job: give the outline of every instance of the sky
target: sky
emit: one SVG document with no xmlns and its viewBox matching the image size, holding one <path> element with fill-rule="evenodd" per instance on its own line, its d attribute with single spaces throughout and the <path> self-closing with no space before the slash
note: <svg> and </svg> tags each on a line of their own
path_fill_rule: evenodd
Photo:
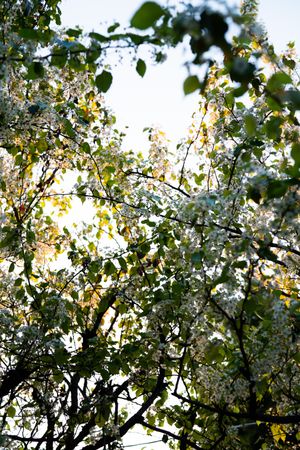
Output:
<svg viewBox="0 0 300 450">
<path fill-rule="evenodd" d="M 164 64 L 157 66 L 148 66 L 147 71 L 143 79 L 137 74 L 133 66 L 125 62 L 113 68 L 114 81 L 112 86 L 105 96 L 106 103 L 114 112 L 117 118 L 117 128 L 126 129 L 127 137 L 124 143 L 125 149 L 143 150 L 147 144 L 147 136 L 142 132 L 143 128 L 156 125 L 162 128 L 174 147 L 178 141 L 186 135 L 193 113 L 197 108 L 197 95 L 184 96 L 182 88 L 183 81 L 187 75 L 186 69 L 183 65 L 184 55 L 181 49 L 170 51 L 168 59 Z M 101 32 L 105 23 L 110 24 L 116 21 L 126 25 L 136 10 L 144 1 L 138 0 L 62 0 L 62 21 L 64 26 L 71 27 L 78 25 L 88 31 L 96 31 Z M 260 0 L 259 19 L 265 26 L 268 32 L 270 42 L 273 43 L 277 52 L 281 52 L 289 41 L 295 41 L 300 54 L 300 29 L 299 25 L 300 9 L 300 0 L 285 0 L 283 5 L 282 0 Z M 145 450 L 167 450 L 168 446 L 162 443 L 149 444 L 162 436 L 145 436 L 145 432 L 140 428 L 134 428 L 126 437 L 124 442 L 125 446 L 134 450 L 140 450 L 145 446 L 138 444 L 148 442 Z M 165 5 L 167 0 L 157 0 L 160 4 Z"/>
<path fill-rule="evenodd" d="M 111 107 L 117 118 L 117 127 L 125 131 L 127 136 L 124 141 L 124 146 L 127 150 L 132 149 L 138 151 L 148 145 L 147 136 L 143 131 L 144 127 L 158 126 L 165 132 L 174 148 L 180 139 L 184 138 L 191 123 L 192 114 L 197 108 L 197 95 L 184 96 L 182 88 L 183 81 L 187 75 L 187 71 L 183 64 L 185 60 L 182 49 L 177 49 L 169 52 L 168 60 L 162 65 L 148 65 L 146 74 L 143 79 L 137 74 L 134 68 L 129 62 L 120 64 L 113 68 L 114 81 L 112 86 L 105 97 L 107 105 Z M 142 0 L 62 0 L 62 21 L 64 26 L 71 27 L 79 25 L 87 31 L 99 31 L 105 29 L 104 24 L 112 24 L 115 20 L 126 26 L 134 13 L 143 2 Z M 285 0 L 284 7 L 282 0 L 260 0 L 260 19 L 265 25 L 276 50 L 283 50 L 288 41 L 295 40 L 300 47 L 300 28 L 297 23 L 300 16 L 300 0 Z M 162 5 L 168 4 L 168 0 L 159 0 Z M 230 4 L 238 4 L 239 1 L 230 0 Z M 171 1 L 176 4 L 176 0 Z"/>
<path fill-rule="evenodd" d="M 161 126 L 168 136 L 172 136 L 173 143 L 184 136 L 186 130 L 191 121 L 191 116 L 197 105 L 197 97 L 185 97 L 182 90 L 182 83 L 187 73 L 181 62 L 184 58 L 180 49 L 171 51 L 165 64 L 158 66 L 147 65 L 147 70 L 143 79 L 137 74 L 134 67 L 130 63 L 119 65 L 113 68 L 114 82 L 106 96 L 106 102 L 116 114 L 119 126 L 123 127 L 128 126 L 127 133 L 128 137 L 125 141 L 125 146 L 134 147 L 138 152 L 147 142 L 147 136 L 142 131 L 145 127 L 154 125 Z M 72 26 L 79 24 L 87 30 L 99 31 L 99 22 L 111 24 L 115 20 L 124 24 L 128 24 L 132 15 L 143 2 L 138 0 L 63 0 L 63 25 Z"/>
</svg>

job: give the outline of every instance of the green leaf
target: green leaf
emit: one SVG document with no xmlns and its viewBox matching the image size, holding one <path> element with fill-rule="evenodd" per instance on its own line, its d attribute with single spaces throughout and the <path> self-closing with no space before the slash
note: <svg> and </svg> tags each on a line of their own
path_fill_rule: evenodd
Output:
<svg viewBox="0 0 300 450">
<path fill-rule="evenodd" d="M 9 246 L 13 244 L 15 244 L 17 237 L 16 231 L 13 229 L 8 229 L 5 236 L 0 242 L 0 248 L 4 248 Z"/>
<path fill-rule="evenodd" d="M 144 30 L 154 25 L 157 20 L 163 15 L 164 15 L 164 11 L 160 5 L 155 2 L 150 1 L 144 3 L 135 13 L 131 20 L 131 26 L 139 29 Z"/>
<path fill-rule="evenodd" d="M 232 80 L 237 82 L 246 83 L 250 82 L 254 75 L 255 70 L 255 66 L 251 63 L 248 62 L 246 58 L 236 57 L 235 57 L 231 63 L 230 66 L 230 75 Z"/>
<path fill-rule="evenodd" d="M 67 61 L 67 49 L 62 47 L 58 47 L 58 46 L 53 49 L 52 54 L 51 61 L 51 65 L 61 68 L 63 68 L 65 65 Z"/>
<path fill-rule="evenodd" d="M 150 245 L 148 242 L 143 243 L 140 247 L 139 250 L 139 251 L 143 256 L 147 255 L 150 251 L 151 246 Z"/>
<path fill-rule="evenodd" d="M 116 271 L 117 270 L 115 266 L 111 261 L 107 261 L 104 266 L 104 271 L 107 276 L 114 274 Z"/>
<path fill-rule="evenodd" d="M 107 32 L 110 33 L 114 32 L 120 25 L 121 24 L 117 22 L 112 25 L 108 27 Z"/>
<path fill-rule="evenodd" d="M 30 105 L 28 108 L 29 113 L 33 115 L 40 111 L 40 108 L 38 104 L 32 104 L 34 105 Z"/>
<path fill-rule="evenodd" d="M 291 154 L 291 155 L 295 162 L 296 166 L 300 166 L 300 143 L 295 143 L 292 145 Z"/>
<path fill-rule="evenodd" d="M 71 292 L 71 296 L 74 300 L 78 300 L 79 298 L 78 292 L 74 290 Z"/>
<path fill-rule="evenodd" d="M 67 351 L 63 348 L 57 348 L 55 351 L 54 357 L 57 364 L 63 364 L 67 363 L 68 359 L 68 355 Z"/>
<path fill-rule="evenodd" d="M 146 64 L 143 59 L 138 59 L 136 66 L 136 70 L 138 74 L 142 77 L 144 77 L 146 70 L 147 66 L 146 68 Z"/>
<path fill-rule="evenodd" d="M 213 362 L 219 362 L 219 363 L 223 361 L 224 357 L 222 353 L 222 346 L 219 344 L 212 342 L 207 346 L 205 353 L 205 359 L 206 363 L 210 364 Z"/>
<path fill-rule="evenodd" d="M 28 73 L 27 77 L 30 79 L 34 79 L 43 77 L 44 75 L 44 68 L 41 62 L 35 61 L 30 65 L 28 69 Z"/>
<path fill-rule="evenodd" d="M 82 145 L 82 148 L 83 152 L 88 153 L 86 154 L 91 154 L 91 150 L 90 146 L 88 142 L 84 142 Z"/>
<path fill-rule="evenodd" d="M 22 278 L 17 278 L 15 281 L 14 285 L 17 286 L 21 286 L 23 281 Z"/>
<path fill-rule="evenodd" d="M 91 46 L 86 54 L 86 61 L 88 64 L 92 63 L 98 59 L 101 54 L 101 50 L 100 46 L 96 48 L 94 43 L 93 45 Z"/>
<path fill-rule="evenodd" d="M 126 313 L 128 309 L 126 305 L 122 303 L 118 306 L 118 311 L 120 314 L 124 314 Z"/>
<path fill-rule="evenodd" d="M 194 253 L 191 255 L 191 261 L 193 265 L 198 267 L 201 263 L 203 258 L 203 251 L 199 251 Z"/>
<path fill-rule="evenodd" d="M 103 427 L 106 423 L 107 420 L 106 419 L 103 414 L 99 413 L 98 413 L 95 418 L 95 422 L 96 426 L 100 427 L 98 428 L 103 428 Z"/>
<path fill-rule="evenodd" d="M 25 294 L 25 290 L 22 288 L 20 288 L 15 295 L 18 300 L 24 300 Z"/>
<path fill-rule="evenodd" d="M 295 363 L 300 364 L 300 352 L 298 352 L 294 355 L 293 359 L 297 362 Z M 300 436 L 299 437 L 300 439 Z"/>
<path fill-rule="evenodd" d="M 58 371 L 53 373 L 53 378 L 56 383 L 61 383 L 64 379 L 64 374 L 61 372 Z"/>
<path fill-rule="evenodd" d="M 201 185 L 203 180 L 206 180 L 204 179 L 208 176 L 204 173 L 199 174 L 201 175 L 193 174 L 194 175 L 194 179 L 197 185 Z"/>
<path fill-rule="evenodd" d="M 127 271 L 127 265 L 125 259 L 123 257 L 119 257 L 121 258 L 118 258 L 118 263 L 119 261 L 120 266 L 123 271 Z"/>
<path fill-rule="evenodd" d="M 7 409 L 7 416 L 11 418 L 15 417 L 16 411 L 16 410 L 13 406 L 9 406 Z"/>
<path fill-rule="evenodd" d="M 247 190 L 247 198 L 251 199 L 252 200 L 256 203 L 259 204 L 262 198 L 261 192 L 259 188 L 255 185 L 251 186 L 249 186 Z"/>
<path fill-rule="evenodd" d="M 99 76 L 98 74 L 95 80 L 96 85 L 99 90 L 99 91 L 104 93 L 108 91 L 112 83 L 113 78 L 111 73 L 107 71 L 104 70 Z"/>
<path fill-rule="evenodd" d="M 19 30 L 18 31 L 19 36 L 25 39 L 38 40 L 39 38 L 39 32 L 33 29 L 28 28 L 24 28 Z"/>
<path fill-rule="evenodd" d="M 232 264 L 233 266 L 233 267 L 241 269 L 245 269 L 247 266 L 247 262 L 245 261 L 237 261 Z"/>
<path fill-rule="evenodd" d="M 283 196 L 284 196 L 288 189 L 288 185 L 286 181 L 282 180 L 273 180 L 269 182 L 267 189 L 267 194 L 268 198 L 279 198 Z"/>
<path fill-rule="evenodd" d="M 80 37 L 80 36 L 82 32 L 80 29 L 75 29 L 71 28 L 66 31 L 66 34 L 71 37 L 76 37 L 76 38 Z"/>
<path fill-rule="evenodd" d="M 274 116 L 266 123 L 266 131 L 268 138 L 278 141 L 279 140 L 281 136 L 281 132 L 282 118 Z"/>
<path fill-rule="evenodd" d="M 272 92 L 276 91 L 282 88 L 282 86 L 288 84 L 292 83 L 292 81 L 291 79 L 286 73 L 282 72 L 278 72 L 271 76 L 267 84 L 267 89 Z"/>
<path fill-rule="evenodd" d="M 288 67 L 293 70 L 296 66 L 296 62 L 293 60 L 285 57 L 284 56 L 282 60 L 284 64 Z"/>
<path fill-rule="evenodd" d="M 107 42 L 108 38 L 105 36 L 101 34 L 95 32 L 91 32 L 90 34 L 89 32 L 89 37 L 93 39 L 98 41 L 99 42 Z"/>
<path fill-rule="evenodd" d="M 256 131 L 256 128 L 257 126 L 255 117 L 252 115 L 247 115 L 245 118 L 245 128 L 248 135 L 249 136 L 254 136 Z"/>
<path fill-rule="evenodd" d="M 193 92 L 198 89 L 200 89 L 201 85 L 199 80 L 197 76 L 190 76 L 186 78 L 183 85 L 184 93 L 186 95 L 187 95 Z"/>
<path fill-rule="evenodd" d="M 277 96 L 270 97 L 269 95 L 266 100 L 268 107 L 273 111 L 281 111 L 282 109 L 282 103 L 279 97 Z"/>
<path fill-rule="evenodd" d="M 285 92 L 285 101 L 290 102 L 294 110 L 300 110 L 300 92 L 296 90 L 289 90 Z"/>
<path fill-rule="evenodd" d="M 74 131 L 72 123 L 67 119 L 65 119 L 64 122 L 64 129 L 68 136 L 72 138 L 75 136 L 75 131 Z"/>
<path fill-rule="evenodd" d="M 273 262 L 277 262 L 278 260 L 277 255 L 273 252 L 266 246 L 265 245 L 261 245 L 261 246 L 257 251 L 258 256 L 259 256 L 263 259 L 269 260 Z"/>
<path fill-rule="evenodd" d="M 227 263 L 226 265 L 223 269 L 221 275 L 215 279 L 212 285 L 215 287 L 220 284 L 222 284 L 228 281 L 231 278 L 228 275 L 229 270 L 229 266 Z"/>
<path fill-rule="evenodd" d="M 137 45 L 138 45 L 142 44 L 146 39 L 147 41 L 147 37 L 142 36 L 134 33 L 127 33 L 127 37 L 132 40 L 133 43 Z"/>
</svg>

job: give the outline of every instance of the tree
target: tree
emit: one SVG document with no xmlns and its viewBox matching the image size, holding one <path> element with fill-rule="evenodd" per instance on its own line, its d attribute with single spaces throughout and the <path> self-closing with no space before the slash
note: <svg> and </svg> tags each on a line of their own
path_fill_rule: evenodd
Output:
<svg viewBox="0 0 300 450">
<path fill-rule="evenodd" d="M 299 193 L 300 147 L 297 115 L 300 105 L 294 48 L 291 43 L 284 55 L 278 57 L 255 22 L 256 1 L 244 2 L 243 16 L 230 15 L 241 27 L 240 35 L 229 43 L 226 39 L 228 15 L 189 6 L 179 12 L 163 8 L 153 2 L 147 2 L 134 14 L 131 25 L 141 31 L 118 33 L 113 25 L 106 36 L 92 33 L 87 45 L 79 29 L 58 33 L 52 29 L 52 20 L 59 24 L 59 1 L 4 1 L 0 5 L 3 26 L 1 42 L 2 80 L 1 103 L 1 302 L 0 317 L 1 339 L 1 445 L 5 448 L 28 449 L 75 449 L 122 448 L 122 438 L 135 424 L 162 434 L 162 440 L 181 450 L 298 448 L 300 415 L 299 368 Z M 102 93 L 109 89 L 113 75 L 104 64 L 106 49 L 152 45 L 159 62 L 167 45 L 178 45 L 188 34 L 193 57 L 184 87 L 186 94 L 200 90 L 200 106 L 187 140 L 178 145 L 178 155 L 171 156 L 160 130 L 149 129 L 150 149 L 147 156 L 121 150 L 122 133 L 114 128 L 114 118 L 105 105 Z M 213 44 L 224 54 L 224 62 L 218 64 L 204 56 Z M 209 67 L 202 81 L 196 72 L 202 63 Z M 73 206 L 74 223 L 61 223 Z M 147 67 L 139 59 L 136 69 L 141 76 Z"/>
</svg>

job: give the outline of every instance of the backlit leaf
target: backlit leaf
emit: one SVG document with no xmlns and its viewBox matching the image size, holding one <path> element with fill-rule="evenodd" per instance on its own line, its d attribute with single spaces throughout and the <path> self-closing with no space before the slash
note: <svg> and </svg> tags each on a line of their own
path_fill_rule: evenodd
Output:
<svg viewBox="0 0 300 450">
<path fill-rule="evenodd" d="M 131 20 L 131 26 L 139 29 L 144 30 L 154 25 L 157 20 L 164 14 L 164 11 L 160 5 L 156 2 L 148 1 L 143 4 L 135 13 Z"/>
<path fill-rule="evenodd" d="M 100 92 L 106 93 L 109 89 L 112 83 L 113 78 L 111 73 L 105 70 L 99 75 L 97 75 L 95 81 L 96 85 Z"/>
</svg>

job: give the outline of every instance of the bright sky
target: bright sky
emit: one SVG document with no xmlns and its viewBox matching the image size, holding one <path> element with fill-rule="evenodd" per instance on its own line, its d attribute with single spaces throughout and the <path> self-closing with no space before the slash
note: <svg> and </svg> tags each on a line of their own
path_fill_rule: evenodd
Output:
<svg viewBox="0 0 300 450">
<path fill-rule="evenodd" d="M 169 55 L 167 62 L 158 66 L 149 66 L 143 80 L 129 64 L 120 64 L 113 70 L 114 82 L 106 97 L 107 103 L 116 114 L 119 128 L 124 128 L 128 126 L 125 147 L 139 150 L 147 145 L 147 138 L 142 129 L 148 126 L 159 125 L 167 134 L 167 136 L 175 146 L 179 139 L 183 138 L 190 123 L 192 114 L 197 107 L 197 95 L 183 96 L 182 83 L 187 74 L 186 69 L 181 65 L 185 58 L 181 50 L 172 50 Z M 88 31 L 94 30 L 99 31 L 101 22 L 111 24 L 116 20 L 123 24 L 127 24 L 133 14 L 144 1 L 136 0 L 62 0 L 63 24 L 67 26 L 79 25 Z M 295 39 L 300 46 L 300 29 L 298 22 L 300 15 L 300 0 L 285 0 L 284 5 L 281 0 L 261 0 L 260 13 L 261 19 L 265 24 L 270 36 L 270 40 L 274 43 L 277 50 L 282 50 L 288 41 Z M 161 0 L 160 4 L 166 4 L 168 0 Z M 238 3 L 233 0 L 230 0 L 230 3 Z"/>
<path fill-rule="evenodd" d="M 197 95 L 184 96 L 182 88 L 183 81 L 187 74 L 186 70 L 182 65 L 184 58 L 181 49 L 170 52 L 167 62 L 158 66 L 148 66 L 145 76 L 142 80 L 129 63 L 120 64 L 113 69 L 114 81 L 112 87 L 106 95 L 106 103 L 116 113 L 118 128 L 128 126 L 125 147 L 137 150 L 144 149 L 148 139 L 142 131 L 145 126 L 160 125 L 174 145 L 185 136 L 187 129 L 191 122 L 191 116 L 197 108 Z M 126 26 L 136 9 L 144 2 L 140 0 L 62 0 L 63 26 L 72 27 L 79 25 L 87 31 L 98 31 L 103 30 L 103 23 L 112 24 L 115 20 Z M 265 24 L 270 40 L 275 46 L 276 51 L 282 51 L 288 42 L 294 40 L 300 52 L 300 29 L 299 25 L 300 9 L 300 0 L 284 0 L 284 6 L 282 0 L 260 0 L 260 20 Z M 155 437 L 145 436 L 145 432 L 140 428 L 135 428 L 126 437 L 124 444 L 136 450 L 143 448 L 138 443 L 150 442 L 162 436 Z M 168 446 L 162 443 L 156 443 L 145 446 L 146 450 L 167 450 Z M 166 0 L 156 0 L 163 5 L 170 3 Z M 171 0 L 176 4 L 178 0 Z"/>
<path fill-rule="evenodd" d="M 191 121 L 191 115 L 197 104 L 196 96 L 184 97 L 182 89 L 182 83 L 186 74 L 186 70 L 182 65 L 183 58 L 181 50 L 171 51 L 166 63 L 159 66 L 148 66 L 147 71 L 143 79 L 137 74 L 134 67 L 129 64 L 120 64 L 113 69 L 114 82 L 106 96 L 106 101 L 116 114 L 119 126 L 123 128 L 128 124 L 127 135 L 125 146 L 138 150 L 144 147 L 148 137 L 142 131 L 146 126 L 161 125 L 168 136 L 172 136 L 172 141 L 177 142 L 184 134 Z M 111 24 L 115 20 L 125 25 L 129 23 L 130 18 L 143 2 L 138 0 L 63 0 L 63 25 L 72 26 L 79 24 L 87 30 L 99 30 L 99 22 Z"/>
<path fill-rule="evenodd" d="M 146 74 L 142 80 L 130 64 L 119 64 L 113 69 L 114 80 L 113 84 L 106 96 L 106 101 L 115 113 L 117 117 L 117 125 L 123 129 L 127 126 L 127 137 L 124 143 L 126 148 L 143 149 L 147 144 L 147 136 L 142 131 L 145 127 L 155 125 L 160 126 L 174 145 L 185 136 L 187 129 L 191 122 L 192 113 L 197 109 L 197 95 L 183 96 L 182 83 L 188 72 L 182 64 L 184 60 L 183 51 L 178 49 L 170 52 L 166 63 L 158 66 L 148 66 Z M 115 20 L 126 26 L 134 13 L 143 2 L 142 0 L 62 0 L 63 25 L 71 27 L 79 24 L 87 31 L 99 31 L 101 23 L 112 24 Z M 282 50 L 288 41 L 295 40 L 300 46 L 300 29 L 298 25 L 298 20 L 300 16 L 300 0 L 285 0 L 283 7 L 282 0 L 261 0 L 260 17 L 265 24 L 271 40 L 277 50 Z M 158 0 L 159 4 L 166 5 L 171 0 Z M 238 4 L 238 1 L 230 0 L 230 4 Z M 172 4 L 180 1 L 172 0 Z"/>
</svg>

